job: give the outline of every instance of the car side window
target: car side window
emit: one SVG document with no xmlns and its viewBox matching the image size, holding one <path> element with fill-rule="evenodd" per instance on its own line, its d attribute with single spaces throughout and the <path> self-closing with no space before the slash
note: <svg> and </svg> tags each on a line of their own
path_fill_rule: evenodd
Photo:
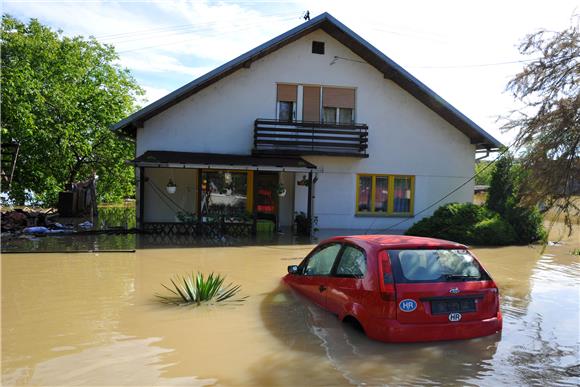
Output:
<svg viewBox="0 0 580 387">
<path fill-rule="evenodd" d="M 342 254 L 336 270 L 336 275 L 339 276 L 362 278 L 366 273 L 367 268 L 366 263 L 366 258 L 364 252 L 354 247 L 350 246 L 346 246 Z"/>
<path fill-rule="evenodd" d="M 304 275 L 329 275 L 333 266 L 338 253 L 341 248 L 341 244 L 332 244 L 323 247 L 312 255 L 309 258 L 304 271 Z"/>
</svg>

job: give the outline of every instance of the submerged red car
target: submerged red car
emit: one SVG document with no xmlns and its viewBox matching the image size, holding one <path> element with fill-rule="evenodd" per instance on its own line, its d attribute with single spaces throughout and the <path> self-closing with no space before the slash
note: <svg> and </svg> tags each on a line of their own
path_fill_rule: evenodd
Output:
<svg viewBox="0 0 580 387">
<path fill-rule="evenodd" d="M 298 265 L 289 266 L 284 281 L 291 287 L 323 308 L 337 315 L 340 320 L 358 323 L 369 338 L 389 342 L 411 342 L 465 339 L 494 334 L 502 330 L 502 317 L 499 306 L 499 294 L 497 286 L 483 267 L 464 245 L 448 241 L 421 237 L 386 235 L 362 235 L 330 238 L 322 242 Z"/>
</svg>

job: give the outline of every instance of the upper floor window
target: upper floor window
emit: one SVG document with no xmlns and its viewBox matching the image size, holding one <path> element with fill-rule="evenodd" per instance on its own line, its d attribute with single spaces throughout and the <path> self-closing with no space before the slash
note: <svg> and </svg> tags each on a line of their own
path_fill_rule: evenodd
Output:
<svg viewBox="0 0 580 387">
<path fill-rule="evenodd" d="M 322 87 L 322 103 L 324 116 L 323 117 L 323 121 L 329 123 L 350 124 L 354 122 L 355 89 L 344 88 Z"/>
<path fill-rule="evenodd" d="M 350 124 L 354 123 L 355 117 L 355 89 L 351 88 L 345 88 L 317 86 L 303 85 L 301 95 L 302 103 L 302 121 L 311 122 L 322 122 L 332 124 Z M 298 89 L 298 85 L 281 84 L 277 84 L 277 118 L 281 121 L 295 121 L 296 117 Z"/>
<path fill-rule="evenodd" d="M 297 85 L 277 84 L 277 112 L 278 120 L 283 121 L 294 121 L 296 117 Z"/>
</svg>

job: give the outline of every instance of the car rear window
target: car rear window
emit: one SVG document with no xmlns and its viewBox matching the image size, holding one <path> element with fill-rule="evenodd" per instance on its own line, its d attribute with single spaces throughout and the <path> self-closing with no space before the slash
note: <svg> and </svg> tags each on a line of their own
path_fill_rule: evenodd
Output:
<svg viewBox="0 0 580 387">
<path fill-rule="evenodd" d="M 474 281 L 488 280 L 489 277 L 474 258 L 467 250 L 429 249 L 422 249 L 414 250 L 409 249 L 405 250 L 390 250 L 389 253 L 391 260 L 396 281 L 405 283 L 424 282 L 441 282 Z"/>
</svg>

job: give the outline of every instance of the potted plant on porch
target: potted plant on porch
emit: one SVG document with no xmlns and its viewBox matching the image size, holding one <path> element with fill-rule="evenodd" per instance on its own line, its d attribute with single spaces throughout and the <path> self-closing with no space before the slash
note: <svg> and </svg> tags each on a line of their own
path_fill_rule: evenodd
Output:
<svg viewBox="0 0 580 387">
<path fill-rule="evenodd" d="M 176 185 L 170 177 L 168 184 L 167 182 L 166 189 L 167 193 L 172 194 L 174 194 L 176 191 L 177 186 Z"/>
</svg>

